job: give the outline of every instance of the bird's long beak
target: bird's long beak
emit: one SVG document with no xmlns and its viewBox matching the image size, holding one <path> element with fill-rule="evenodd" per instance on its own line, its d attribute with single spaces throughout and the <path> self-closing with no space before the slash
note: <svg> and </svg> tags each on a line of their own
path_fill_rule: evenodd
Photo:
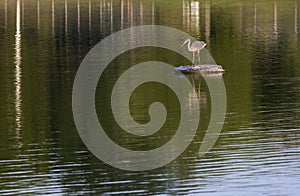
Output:
<svg viewBox="0 0 300 196">
<path fill-rule="evenodd" d="M 187 40 L 185 40 L 183 44 L 180 46 L 182 47 L 188 42 L 188 38 Z"/>
</svg>

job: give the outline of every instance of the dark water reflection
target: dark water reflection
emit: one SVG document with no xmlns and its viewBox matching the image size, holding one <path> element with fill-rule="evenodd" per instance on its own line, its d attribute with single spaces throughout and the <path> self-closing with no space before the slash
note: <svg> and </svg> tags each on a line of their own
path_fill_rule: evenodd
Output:
<svg viewBox="0 0 300 196">
<path fill-rule="evenodd" d="M 0 151 L 0 193 L 6 195 L 42 193 L 63 194 L 174 194 L 235 195 L 253 194 L 276 195 L 296 195 L 299 191 L 300 169 L 299 165 L 300 157 L 300 90 L 299 17 L 299 3 L 295 1 L 241 1 L 235 0 L 223 2 L 206 0 L 194 1 L 135 1 L 127 0 L 113 1 L 42 0 L 17 1 L 0 0 Z M 207 48 L 218 63 L 224 66 L 226 72 L 223 77 L 226 87 L 228 104 L 225 124 L 221 134 L 213 149 L 201 159 L 197 153 L 209 120 L 209 94 L 203 81 L 195 87 L 200 96 L 201 120 L 197 135 L 187 150 L 177 159 L 165 167 L 145 172 L 128 172 L 113 168 L 96 159 L 85 147 L 78 135 L 73 121 L 71 105 L 71 96 L 74 77 L 82 59 L 93 46 L 105 37 L 120 30 L 133 26 L 149 24 L 164 25 L 180 29 L 208 43 Z M 160 51 L 149 53 L 146 47 L 144 54 L 132 51 L 132 58 L 125 60 L 121 58 L 112 65 L 110 72 L 117 75 L 124 71 L 128 63 L 135 63 L 144 58 L 161 60 L 176 66 L 187 62 L 179 57 L 166 55 Z M 150 85 L 143 90 L 155 88 L 156 93 L 150 95 L 142 91 L 135 95 L 137 109 L 147 105 L 152 99 L 161 99 L 169 108 L 173 119 L 178 119 L 176 101 L 172 95 L 164 97 L 159 95 L 169 91 L 165 87 Z M 158 141 L 164 141 L 172 136 L 175 124 L 170 123 L 160 140 L 150 139 L 149 147 L 159 147 Z M 144 145 L 137 141 L 123 136 L 119 142 L 129 146 Z M 112 85 L 115 79 L 108 76 L 103 78 L 108 87 Z M 98 96 L 99 109 L 107 104 Z M 148 117 L 136 109 L 139 118 Z M 110 133 L 113 137 L 114 124 Z M 105 120 L 109 121 L 112 117 L 108 116 Z"/>
</svg>

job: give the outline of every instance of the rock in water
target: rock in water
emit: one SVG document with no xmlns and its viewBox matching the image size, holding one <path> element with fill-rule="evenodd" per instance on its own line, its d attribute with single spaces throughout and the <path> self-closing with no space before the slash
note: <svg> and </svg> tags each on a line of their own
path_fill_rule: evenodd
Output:
<svg viewBox="0 0 300 196">
<path fill-rule="evenodd" d="M 206 73 L 222 73 L 226 71 L 221 67 L 223 66 L 217 65 L 196 65 L 192 66 L 188 65 L 189 66 L 184 66 L 176 67 L 175 69 L 176 71 L 180 71 L 185 74 L 192 74 L 205 72 Z"/>
</svg>

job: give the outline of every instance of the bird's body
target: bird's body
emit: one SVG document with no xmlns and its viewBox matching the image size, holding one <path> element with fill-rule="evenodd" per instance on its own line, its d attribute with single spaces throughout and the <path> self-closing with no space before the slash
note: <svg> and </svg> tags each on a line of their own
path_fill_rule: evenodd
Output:
<svg viewBox="0 0 300 196">
<path fill-rule="evenodd" d="M 191 41 L 192 40 L 188 39 L 187 40 L 186 39 L 182 45 L 182 47 L 186 44 L 188 44 L 188 50 L 193 53 L 193 62 L 192 62 L 194 66 L 195 56 L 195 52 L 197 52 L 198 56 L 198 61 L 199 65 L 201 65 L 200 58 L 200 50 L 202 50 L 206 45 L 207 44 L 203 41 L 194 41 L 192 44 Z"/>
</svg>

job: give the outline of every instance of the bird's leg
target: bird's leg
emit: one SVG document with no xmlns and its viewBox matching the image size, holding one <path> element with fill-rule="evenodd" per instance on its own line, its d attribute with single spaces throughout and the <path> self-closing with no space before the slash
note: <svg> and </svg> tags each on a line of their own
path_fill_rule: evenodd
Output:
<svg viewBox="0 0 300 196">
<path fill-rule="evenodd" d="M 198 57 L 199 67 L 201 65 L 200 56 L 200 50 L 196 51 L 198 52 Z"/>
<path fill-rule="evenodd" d="M 195 54 L 195 52 L 193 52 L 193 56 L 192 67 L 194 67 Z"/>
</svg>

